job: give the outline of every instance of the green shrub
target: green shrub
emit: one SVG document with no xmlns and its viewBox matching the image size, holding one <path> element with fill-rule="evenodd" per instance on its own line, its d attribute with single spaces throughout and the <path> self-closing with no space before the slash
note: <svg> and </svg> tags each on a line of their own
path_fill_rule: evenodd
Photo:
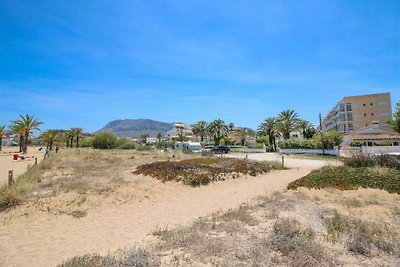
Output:
<svg viewBox="0 0 400 267">
<path fill-rule="evenodd" d="M 163 161 L 155 162 L 138 166 L 135 172 L 133 173 L 138 174 L 148 175 L 164 182 L 169 181 L 174 181 L 183 182 L 184 184 L 194 186 L 205 185 L 213 181 L 222 180 L 229 178 L 237 178 L 239 173 L 255 176 L 262 173 L 266 173 L 274 169 L 280 169 L 281 165 L 274 162 L 260 162 L 229 158 L 196 158 L 192 159 L 179 161 Z"/>
<path fill-rule="evenodd" d="M 116 144 L 116 148 L 123 149 L 134 149 L 138 146 L 136 142 L 128 138 L 118 138 Z"/>
<path fill-rule="evenodd" d="M 96 133 L 92 141 L 92 147 L 96 149 L 111 149 L 116 148 L 117 144 L 117 137 L 113 134 L 110 132 L 98 132 L 100 133 Z"/>
<path fill-rule="evenodd" d="M 82 147 L 92 147 L 92 142 L 93 138 L 89 137 L 85 137 L 85 138 L 81 140 L 79 144 L 81 148 Z"/>
<path fill-rule="evenodd" d="M 262 143 L 254 143 L 252 144 L 248 144 L 247 146 L 248 148 L 252 148 L 257 149 L 264 148 L 264 144 Z"/>
<path fill-rule="evenodd" d="M 336 146 L 340 146 L 342 144 L 343 140 L 343 136 L 335 131 L 326 131 L 328 132 L 323 132 L 323 142 L 322 144 L 321 138 L 321 134 L 318 133 L 314 135 L 312 140 L 315 140 L 317 144 L 316 146 L 318 149 L 322 149 L 323 146 L 326 149 L 332 149 Z"/>
<path fill-rule="evenodd" d="M 392 146 L 392 142 L 387 141 L 383 141 L 379 143 L 379 146 Z"/>
<path fill-rule="evenodd" d="M 308 175 L 293 182 L 288 185 L 287 189 L 295 189 L 299 187 L 315 188 L 319 189 L 328 187 L 335 188 L 342 190 L 352 190 L 360 187 L 367 188 L 383 189 L 391 193 L 396 193 L 400 194 L 400 171 L 393 168 L 377 167 L 364 167 L 354 168 L 347 166 L 342 166 L 338 167 L 324 167 L 318 170 L 314 170 Z"/>
<path fill-rule="evenodd" d="M 351 141 L 350 144 L 351 147 L 359 147 L 363 146 L 364 142 L 355 140 L 356 141 Z"/>
<path fill-rule="evenodd" d="M 365 155 L 361 154 L 348 158 L 343 158 L 343 161 L 346 166 L 355 167 L 371 167 L 376 166 L 392 168 L 399 170 L 400 170 L 400 156 L 390 155 Z"/>
</svg>

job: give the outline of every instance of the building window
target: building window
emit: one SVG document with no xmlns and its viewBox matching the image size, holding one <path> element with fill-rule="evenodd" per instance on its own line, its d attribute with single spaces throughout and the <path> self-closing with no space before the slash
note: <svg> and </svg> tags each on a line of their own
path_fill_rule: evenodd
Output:
<svg viewBox="0 0 400 267">
<path fill-rule="evenodd" d="M 399 146 L 399 142 L 393 142 L 393 146 Z"/>
<path fill-rule="evenodd" d="M 371 113 L 371 116 L 374 116 L 374 113 Z"/>
<path fill-rule="evenodd" d="M 379 106 L 383 107 L 388 106 L 388 103 L 386 102 L 381 102 L 380 101 Z"/>
<path fill-rule="evenodd" d="M 347 120 L 349 121 L 353 121 L 353 114 L 352 113 L 348 113 L 347 116 Z"/>
<path fill-rule="evenodd" d="M 354 129 L 353 124 L 351 123 L 348 124 L 348 129 L 349 131 L 353 131 Z"/>
<path fill-rule="evenodd" d="M 348 111 L 352 111 L 352 107 L 351 103 L 346 103 L 346 110 Z"/>
<path fill-rule="evenodd" d="M 365 107 L 366 105 L 364 102 L 363 106 Z"/>
<path fill-rule="evenodd" d="M 342 112 L 346 111 L 345 110 L 345 108 L 344 104 L 341 103 L 339 107 L 339 111 Z"/>
<path fill-rule="evenodd" d="M 368 116 L 366 115 L 368 114 L 364 113 L 364 117 Z"/>
<path fill-rule="evenodd" d="M 368 125 L 366 122 L 365 126 L 367 127 Z"/>
<path fill-rule="evenodd" d="M 370 106 L 373 106 L 373 103 L 370 103 Z"/>
</svg>

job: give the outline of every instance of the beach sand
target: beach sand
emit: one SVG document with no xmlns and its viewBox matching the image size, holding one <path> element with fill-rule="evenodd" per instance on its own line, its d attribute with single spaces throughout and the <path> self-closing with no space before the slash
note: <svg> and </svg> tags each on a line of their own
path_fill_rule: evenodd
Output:
<svg viewBox="0 0 400 267">
<path fill-rule="evenodd" d="M 13 169 L 14 176 L 14 180 L 20 175 L 27 171 L 27 169 L 35 163 L 34 157 L 38 159 L 38 164 L 43 158 L 44 154 L 44 150 L 38 151 L 39 147 L 28 147 L 28 153 L 24 155 L 26 157 L 25 160 L 17 159 L 19 160 L 13 160 L 13 155 L 18 152 L 18 147 L 15 146 L 11 147 L 2 147 L 2 151 L 0 151 L 0 186 L 8 183 L 8 171 Z"/>
</svg>

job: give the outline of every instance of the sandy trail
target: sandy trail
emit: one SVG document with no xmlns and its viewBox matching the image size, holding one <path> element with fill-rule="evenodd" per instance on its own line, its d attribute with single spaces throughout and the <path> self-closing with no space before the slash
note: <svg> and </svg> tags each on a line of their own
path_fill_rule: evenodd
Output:
<svg viewBox="0 0 400 267">
<path fill-rule="evenodd" d="M 24 156 L 26 156 L 26 160 L 16 160 L 18 161 L 13 160 L 13 154 L 18 152 L 18 147 L 3 147 L 2 151 L 0 151 L 0 186 L 8 183 L 8 171 L 13 169 L 14 175 L 14 180 L 20 175 L 26 172 L 27 168 L 33 165 L 35 161 L 34 161 L 33 157 L 38 157 L 38 163 L 43 159 L 44 151 L 38 151 L 38 147 L 28 147 L 28 153 Z"/>
<path fill-rule="evenodd" d="M 88 216 L 78 219 L 65 215 L 57 216 L 43 212 L 37 214 L 6 220 L 7 213 L 0 216 L 0 266 L 54 266 L 68 258 L 86 253 L 97 252 L 103 253 L 139 243 L 148 243 L 152 238 L 148 236 L 150 232 L 158 227 L 171 226 L 188 223 L 197 218 L 217 211 L 237 207 L 242 203 L 259 195 L 279 190 L 283 190 L 289 182 L 304 176 L 314 169 L 330 163 L 323 161 L 306 160 L 312 167 L 308 166 L 294 169 L 278 171 L 255 177 L 242 177 L 238 179 L 218 182 L 205 186 L 194 188 L 175 183 L 160 183 L 149 177 L 137 176 L 146 185 L 140 184 L 137 189 L 133 187 L 127 188 L 125 194 L 133 194 L 146 196 L 118 206 L 110 201 L 106 201 L 101 206 L 89 211 Z M 294 161 L 294 165 L 302 162 Z"/>
</svg>

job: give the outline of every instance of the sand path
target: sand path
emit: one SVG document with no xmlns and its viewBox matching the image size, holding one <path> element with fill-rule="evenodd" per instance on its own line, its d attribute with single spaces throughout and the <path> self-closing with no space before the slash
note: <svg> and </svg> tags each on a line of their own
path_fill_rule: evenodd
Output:
<svg viewBox="0 0 400 267">
<path fill-rule="evenodd" d="M 145 190 L 143 186 L 135 193 L 147 195 L 144 199 L 137 200 L 118 206 L 110 202 L 104 203 L 99 207 L 89 211 L 88 216 L 78 219 L 65 215 L 54 216 L 43 212 L 38 215 L 15 218 L 9 221 L 0 221 L 0 266 L 54 266 L 68 258 L 86 253 L 95 252 L 105 253 L 110 250 L 114 250 L 139 243 L 146 243 L 150 241 L 149 233 L 158 227 L 171 226 L 188 223 L 197 218 L 217 211 L 237 207 L 242 203 L 259 195 L 278 190 L 283 190 L 288 183 L 307 174 L 313 169 L 331 163 L 326 161 L 306 160 L 311 166 L 272 172 L 261 176 L 237 179 L 214 183 L 203 187 L 193 188 L 175 183 L 160 183 L 148 177 L 138 177 L 148 181 Z M 289 163 L 297 165 L 305 162 L 299 162 Z"/>
<path fill-rule="evenodd" d="M 8 183 L 8 171 L 13 169 L 14 175 L 14 180 L 20 175 L 26 172 L 29 166 L 32 166 L 35 162 L 33 157 L 38 157 L 38 163 L 43 159 L 44 151 L 38 151 L 38 147 L 28 147 L 28 153 L 24 156 L 26 156 L 26 160 L 16 160 L 18 161 L 13 160 L 13 154 L 18 152 L 18 147 L 3 147 L 2 151 L 0 151 L 0 186 Z"/>
</svg>

